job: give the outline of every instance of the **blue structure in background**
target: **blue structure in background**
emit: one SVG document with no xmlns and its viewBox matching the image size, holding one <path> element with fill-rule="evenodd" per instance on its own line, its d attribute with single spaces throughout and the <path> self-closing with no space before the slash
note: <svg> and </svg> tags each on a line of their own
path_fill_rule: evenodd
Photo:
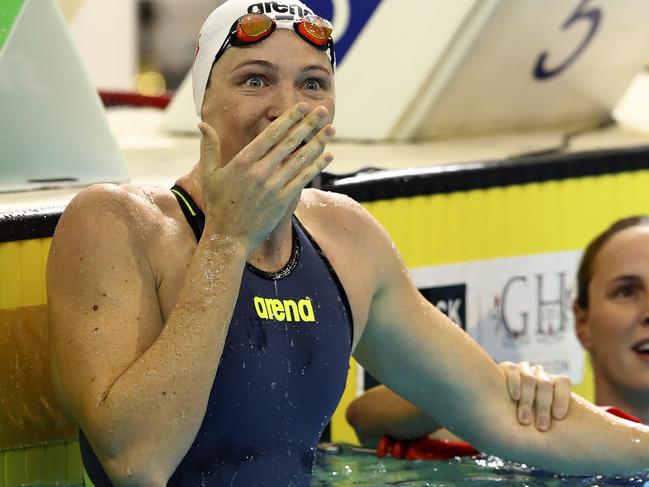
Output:
<svg viewBox="0 0 649 487">
<path fill-rule="evenodd" d="M 335 13 L 336 5 L 347 3 L 350 14 L 349 24 L 341 37 L 339 32 L 334 31 L 333 35 L 336 43 L 336 51 L 337 63 L 340 65 L 349 49 L 353 44 L 381 2 L 381 0 L 309 0 L 308 4 L 317 14 L 328 19 L 335 21 L 336 11 Z"/>
</svg>

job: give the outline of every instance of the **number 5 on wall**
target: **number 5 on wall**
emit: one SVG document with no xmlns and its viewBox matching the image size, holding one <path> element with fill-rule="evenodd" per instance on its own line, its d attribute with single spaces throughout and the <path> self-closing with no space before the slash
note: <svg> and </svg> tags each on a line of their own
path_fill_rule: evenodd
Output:
<svg viewBox="0 0 649 487">
<path fill-rule="evenodd" d="M 596 7 L 588 8 L 589 0 L 582 0 L 575 11 L 561 26 L 561 30 L 565 30 L 571 27 L 571 25 L 580 20 L 585 20 L 590 22 L 590 28 L 580 45 L 575 50 L 566 60 L 554 67 L 547 67 L 546 62 L 549 56 L 549 51 L 544 51 L 538 58 L 534 70 L 534 78 L 542 81 L 553 77 L 559 74 L 576 60 L 592 40 L 601 23 L 602 15 L 601 9 Z"/>
</svg>

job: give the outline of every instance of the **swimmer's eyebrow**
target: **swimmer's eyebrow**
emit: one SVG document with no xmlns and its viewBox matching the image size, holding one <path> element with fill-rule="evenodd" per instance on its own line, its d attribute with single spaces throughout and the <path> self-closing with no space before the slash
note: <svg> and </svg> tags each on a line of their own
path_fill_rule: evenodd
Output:
<svg viewBox="0 0 649 487">
<path fill-rule="evenodd" d="M 613 280 L 613 282 L 638 281 L 642 281 L 641 277 L 637 275 L 631 274 L 627 274 L 626 275 L 616 276 Z"/>
<path fill-rule="evenodd" d="M 626 275 L 617 276 L 613 278 L 610 282 L 610 286 L 616 286 L 622 284 L 632 284 L 639 285 L 637 284 L 643 285 L 643 280 L 640 276 L 632 274 L 624 274 Z"/>
<path fill-rule="evenodd" d="M 237 65 L 233 68 L 233 72 L 249 65 L 259 65 L 263 66 L 268 69 L 277 70 L 277 66 L 269 61 L 257 59 L 250 59 L 242 62 Z"/>
<path fill-rule="evenodd" d="M 263 59 L 249 59 L 240 63 L 233 68 L 233 71 L 236 71 L 247 66 L 253 65 L 258 66 L 262 66 L 267 69 L 274 71 L 278 71 L 278 67 L 275 64 Z M 329 76 L 333 75 L 327 68 L 322 65 L 318 64 L 311 64 L 301 68 L 301 71 L 304 72 L 315 70 L 321 71 L 325 73 Z"/>
<path fill-rule="evenodd" d="M 327 69 L 323 66 L 318 64 L 312 64 L 314 65 L 309 65 L 302 68 L 303 73 L 304 72 L 313 70 L 317 70 L 321 71 L 325 73 L 330 77 L 332 73 Z"/>
</svg>

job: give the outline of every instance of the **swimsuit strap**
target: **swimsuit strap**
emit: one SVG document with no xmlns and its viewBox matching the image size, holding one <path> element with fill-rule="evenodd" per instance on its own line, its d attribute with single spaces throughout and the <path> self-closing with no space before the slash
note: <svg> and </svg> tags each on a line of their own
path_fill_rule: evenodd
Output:
<svg viewBox="0 0 649 487">
<path fill-rule="evenodd" d="M 177 185 L 175 185 L 170 189 L 177 199 L 183 212 L 195 235 L 197 242 L 201 240 L 200 239 L 204 230 L 205 222 L 205 216 L 203 212 L 191 197 L 184 189 Z"/>
</svg>

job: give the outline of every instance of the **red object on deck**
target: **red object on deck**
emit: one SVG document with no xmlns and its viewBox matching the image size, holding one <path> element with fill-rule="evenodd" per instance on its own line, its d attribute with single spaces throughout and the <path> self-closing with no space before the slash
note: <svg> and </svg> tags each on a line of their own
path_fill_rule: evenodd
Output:
<svg viewBox="0 0 649 487">
<path fill-rule="evenodd" d="M 481 453 L 467 442 L 459 441 L 441 440 L 424 437 L 409 440 L 407 439 L 394 439 L 384 435 L 379 441 L 377 448 L 377 457 L 391 456 L 395 458 L 414 460 L 446 460 L 458 457 L 475 455 Z"/>
<path fill-rule="evenodd" d="M 610 414 L 614 415 L 623 419 L 638 423 L 643 423 L 640 419 L 630 414 L 619 408 L 612 406 L 600 406 L 600 408 L 604 410 Z"/>
<path fill-rule="evenodd" d="M 148 96 L 137 93 L 125 91 L 113 91 L 101 90 L 99 94 L 105 107 L 127 106 L 136 107 L 145 107 L 163 109 L 170 103 L 172 97 L 171 93 L 159 96 Z"/>
</svg>

